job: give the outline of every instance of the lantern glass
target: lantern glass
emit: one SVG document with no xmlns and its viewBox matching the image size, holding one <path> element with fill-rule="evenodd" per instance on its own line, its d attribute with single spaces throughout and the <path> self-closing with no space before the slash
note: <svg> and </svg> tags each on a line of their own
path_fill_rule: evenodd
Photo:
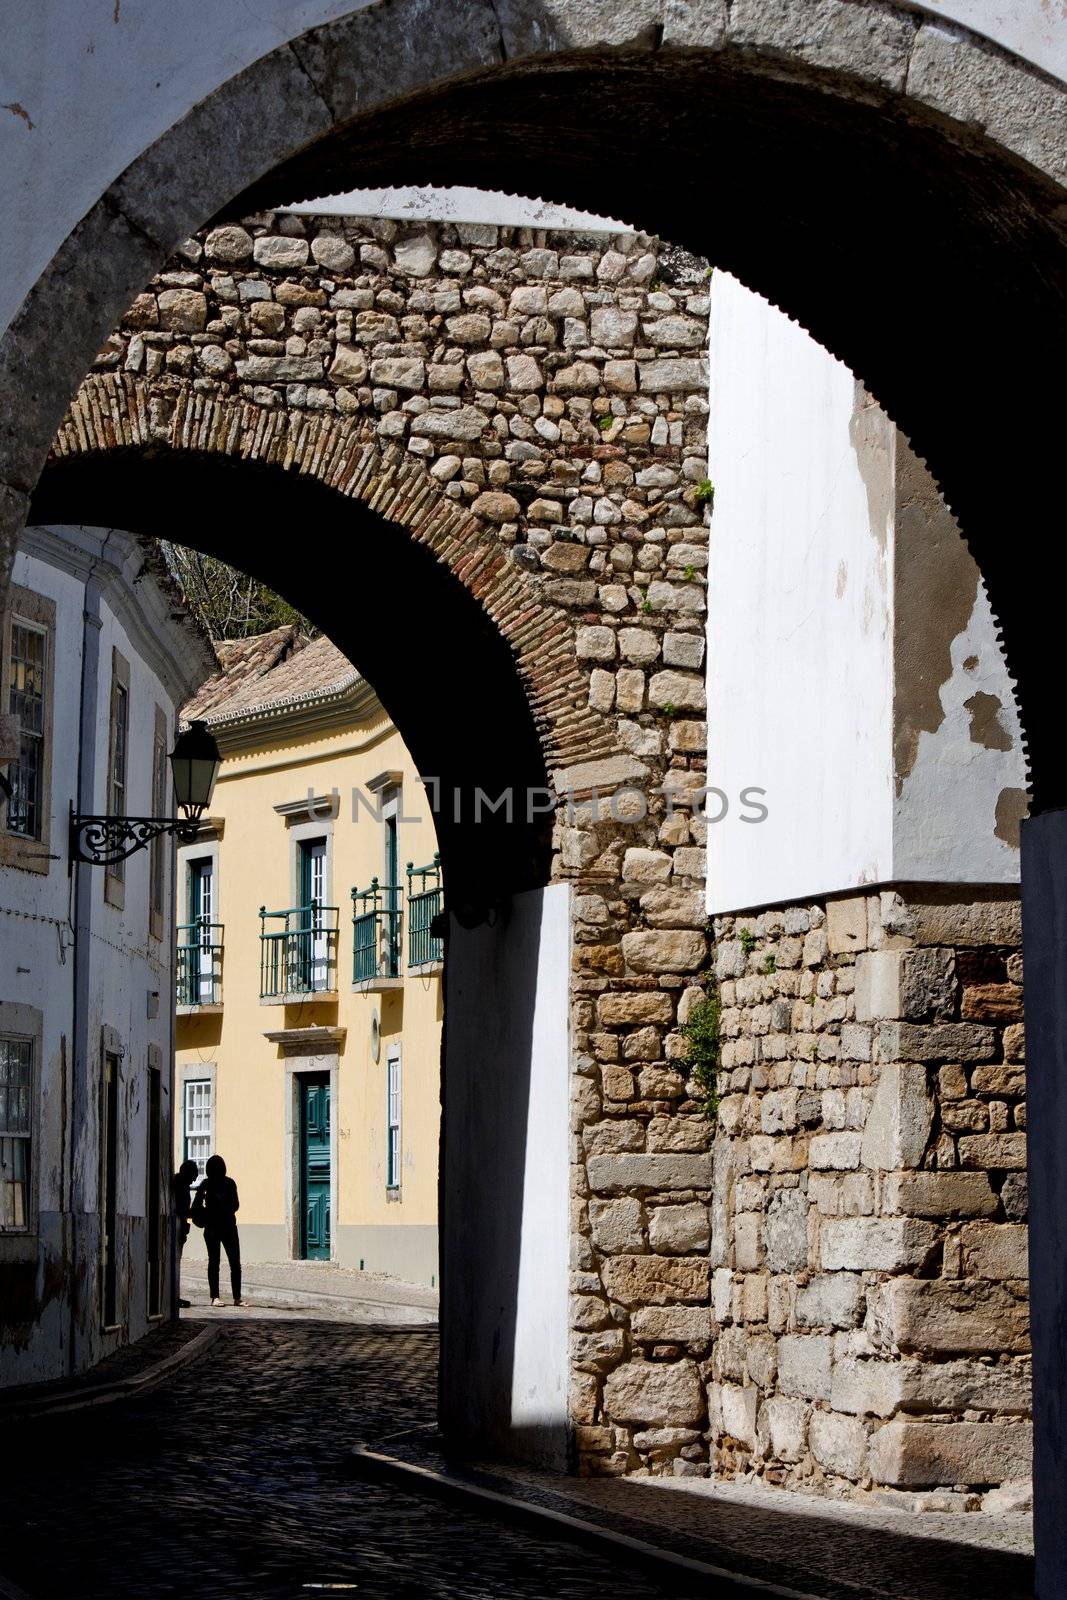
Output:
<svg viewBox="0 0 1067 1600">
<path fill-rule="evenodd" d="M 219 748 L 205 721 L 195 721 L 179 733 L 169 759 L 171 763 L 176 803 L 188 815 L 198 817 L 210 803 L 221 760 Z"/>
</svg>

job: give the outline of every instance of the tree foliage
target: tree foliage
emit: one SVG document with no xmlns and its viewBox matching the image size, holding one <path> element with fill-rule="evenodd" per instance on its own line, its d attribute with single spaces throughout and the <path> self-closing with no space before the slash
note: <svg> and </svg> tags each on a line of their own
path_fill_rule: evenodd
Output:
<svg viewBox="0 0 1067 1600">
<path fill-rule="evenodd" d="M 212 556 L 168 541 L 160 541 L 160 547 L 169 569 L 181 588 L 189 608 L 213 639 L 230 640 L 253 636 L 284 625 L 293 625 L 307 638 L 317 632 L 302 614 L 260 581 Z"/>
</svg>

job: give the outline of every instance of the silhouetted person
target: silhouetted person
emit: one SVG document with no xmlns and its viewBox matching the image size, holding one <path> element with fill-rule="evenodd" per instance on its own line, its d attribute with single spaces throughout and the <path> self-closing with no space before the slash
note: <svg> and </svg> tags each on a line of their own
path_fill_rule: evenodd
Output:
<svg viewBox="0 0 1067 1600">
<path fill-rule="evenodd" d="M 192 1185 L 198 1175 L 198 1163 L 192 1160 L 185 1160 L 171 1179 L 172 1203 L 176 1226 L 177 1252 L 177 1270 L 180 1276 L 181 1258 L 185 1243 L 190 1233 L 190 1221 L 192 1209 Z M 189 1300 L 179 1298 L 178 1303 L 181 1308 L 189 1308 Z"/>
<path fill-rule="evenodd" d="M 226 1166 L 222 1157 L 216 1154 L 206 1161 L 206 1175 L 196 1194 L 192 1209 L 192 1220 L 203 1228 L 208 1259 L 209 1292 L 212 1306 L 220 1306 L 219 1287 L 220 1251 L 224 1248 L 229 1265 L 234 1305 L 241 1305 L 241 1264 L 236 1214 L 240 1206 L 236 1183 L 226 1175 Z"/>
</svg>

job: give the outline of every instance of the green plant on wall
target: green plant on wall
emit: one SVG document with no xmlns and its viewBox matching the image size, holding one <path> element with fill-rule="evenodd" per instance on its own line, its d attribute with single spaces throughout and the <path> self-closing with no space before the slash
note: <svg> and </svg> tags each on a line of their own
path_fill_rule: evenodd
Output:
<svg viewBox="0 0 1067 1600">
<path fill-rule="evenodd" d="M 703 505 L 713 503 L 715 492 L 713 482 L 705 476 L 696 486 L 694 492 L 694 498 L 697 503 Z"/>
<path fill-rule="evenodd" d="M 741 944 L 743 952 L 746 958 L 751 954 L 757 943 L 757 938 L 751 929 L 744 927 L 738 931 L 738 939 Z"/>
<path fill-rule="evenodd" d="M 705 1115 L 713 1119 L 718 1109 L 717 1077 L 720 1060 L 720 1027 L 721 1003 L 713 979 L 709 973 L 707 980 L 707 992 L 705 997 L 692 1006 L 680 1030 L 686 1041 L 686 1058 L 690 1064 L 691 1075 L 699 1088 Z"/>
</svg>

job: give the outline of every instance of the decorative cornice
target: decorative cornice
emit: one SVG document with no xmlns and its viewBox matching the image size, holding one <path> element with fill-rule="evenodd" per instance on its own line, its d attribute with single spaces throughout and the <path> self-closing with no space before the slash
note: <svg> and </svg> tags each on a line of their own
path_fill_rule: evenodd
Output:
<svg viewBox="0 0 1067 1600">
<path fill-rule="evenodd" d="M 322 1025 L 269 1031 L 265 1031 L 264 1036 L 268 1041 L 277 1045 L 284 1055 L 299 1055 L 314 1056 L 341 1052 L 348 1030 L 342 1026 L 328 1026 Z"/>
<path fill-rule="evenodd" d="M 335 790 L 331 795 L 305 796 L 296 800 L 276 804 L 273 808 L 277 814 L 285 818 L 289 824 L 305 821 L 324 821 L 337 819 L 340 808 L 340 796 Z"/>
<path fill-rule="evenodd" d="M 305 695 L 279 698 L 230 715 L 204 717 L 215 736 L 223 755 L 260 748 L 282 734 L 293 738 L 335 730 L 348 730 L 353 721 L 366 720 L 376 712 L 384 713 L 374 689 L 356 671 L 339 686 Z"/>
</svg>

